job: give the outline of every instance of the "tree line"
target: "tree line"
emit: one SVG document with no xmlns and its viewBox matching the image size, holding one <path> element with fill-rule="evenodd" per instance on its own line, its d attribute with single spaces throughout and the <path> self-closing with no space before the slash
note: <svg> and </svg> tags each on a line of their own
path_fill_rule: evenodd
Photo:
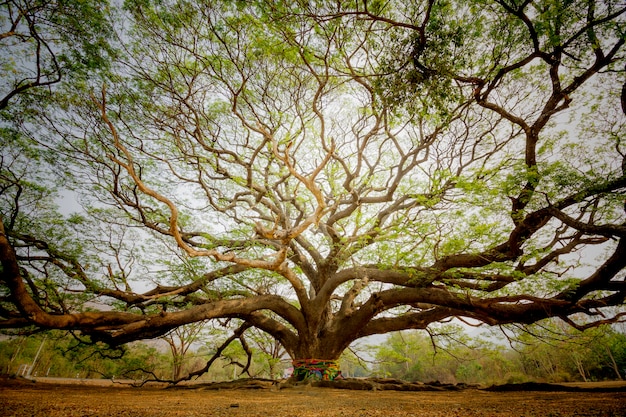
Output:
<svg viewBox="0 0 626 417">
<path fill-rule="evenodd" d="M 483 386 L 497 384 L 530 382 L 585 382 L 611 380 L 622 380 L 626 378 L 626 334 L 608 325 L 580 332 L 552 324 L 522 329 L 509 329 L 507 338 L 493 334 L 480 334 L 472 336 L 459 325 L 444 325 L 430 331 L 403 331 L 388 335 L 383 342 L 351 348 L 339 359 L 344 377 L 360 378 L 367 377 L 392 378 L 407 381 L 478 384 Z M 71 334 L 55 331 L 44 335 L 11 337 L 0 342 L 0 374 L 39 377 L 127 379 L 137 381 L 172 381 L 203 367 L 216 351 L 215 343 L 180 334 L 168 336 L 162 343 L 134 343 L 117 350 L 112 350 L 102 345 L 83 343 Z M 265 378 L 277 380 L 290 376 L 291 364 L 283 349 L 278 357 L 267 350 L 272 341 L 259 339 L 245 346 L 238 340 L 228 346 L 206 372 L 194 378 L 194 382 L 227 381 L 244 377 Z M 183 354 L 171 345 L 188 345 L 193 346 Z M 243 367 L 249 359 L 246 350 L 250 350 L 252 355 L 249 367 Z M 213 330 L 209 331 L 219 340 L 220 335 Z"/>
<path fill-rule="evenodd" d="M 374 349 L 377 365 L 372 374 L 379 376 L 426 382 L 433 381 L 487 385 L 535 381 L 540 382 L 584 382 L 608 380 L 623 380 L 626 376 L 626 335 L 607 326 L 583 332 L 550 328 L 543 325 L 519 331 L 509 339 L 495 339 L 482 336 L 470 337 L 457 329 L 445 327 L 439 330 L 443 337 L 441 341 L 434 340 L 429 334 L 410 332 L 397 333 L 389 337 L 386 343 Z"/>
</svg>

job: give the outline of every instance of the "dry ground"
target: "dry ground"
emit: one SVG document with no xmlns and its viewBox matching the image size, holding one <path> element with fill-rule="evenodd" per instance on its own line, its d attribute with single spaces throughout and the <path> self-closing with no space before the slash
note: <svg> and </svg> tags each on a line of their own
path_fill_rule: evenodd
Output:
<svg viewBox="0 0 626 417">
<path fill-rule="evenodd" d="M 246 389 L 208 390 L 200 388 L 174 389 L 115 387 L 67 384 L 34 383 L 11 379 L 0 380 L 0 416 L 56 417 L 77 416 L 135 417 L 154 416 L 273 416 L 314 417 L 337 416 L 417 416 L 421 417 L 448 416 L 470 417 L 475 416 L 539 417 L 600 416 L 613 417 L 626 416 L 626 392 L 491 392 L 474 389 L 460 391 L 430 392 L 358 391 L 302 386 L 285 389 Z"/>
</svg>

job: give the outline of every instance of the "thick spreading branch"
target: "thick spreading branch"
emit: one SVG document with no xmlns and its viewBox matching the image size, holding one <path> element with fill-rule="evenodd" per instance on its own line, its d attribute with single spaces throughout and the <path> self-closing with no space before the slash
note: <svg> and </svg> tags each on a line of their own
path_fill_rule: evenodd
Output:
<svg viewBox="0 0 626 417">
<path fill-rule="evenodd" d="M 114 155 L 109 153 L 108 158 L 125 170 L 142 193 L 166 205 L 170 213 L 168 233 L 174 238 L 178 246 L 186 252 L 189 256 L 194 257 L 201 256 L 212 257 L 217 260 L 235 263 L 244 266 L 272 270 L 276 270 L 282 265 L 285 260 L 287 252 L 286 246 L 282 248 L 274 255 L 275 259 L 271 261 L 267 261 L 256 259 L 250 259 L 240 258 L 231 253 L 222 253 L 216 250 L 198 250 L 187 243 L 183 236 L 179 222 L 179 211 L 175 203 L 170 199 L 146 185 L 135 168 L 135 163 L 131 153 L 122 143 L 116 128 L 109 118 L 107 113 L 106 104 L 106 90 L 103 86 L 101 101 L 92 96 L 93 103 L 97 105 L 101 113 L 101 118 L 106 125 L 112 137 L 115 148 L 123 154 L 125 161 L 123 161 Z"/>
</svg>

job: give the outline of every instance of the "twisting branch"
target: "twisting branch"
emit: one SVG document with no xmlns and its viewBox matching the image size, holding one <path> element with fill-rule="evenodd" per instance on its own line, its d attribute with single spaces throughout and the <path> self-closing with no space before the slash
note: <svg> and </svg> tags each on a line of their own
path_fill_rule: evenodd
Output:
<svg viewBox="0 0 626 417">
<path fill-rule="evenodd" d="M 142 386 L 150 382 L 159 382 L 168 383 L 174 385 L 184 381 L 188 381 L 194 378 L 196 378 L 207 373 L 215 361 L 221 357 L 224 350 L 234 341 L 242 338 L 245 331 L 252 327 L 249 323 L 245 322 L 235 330 L 231 336 L 218 347 L 216 351 L 203 367 L 177 379 L 164 379 L 158 378 L 153 372 L 140 368 L 131 370 L 127 372 L 140 371 L 152 375 L 154 379 L 144 380 L 138 386 Z"/>
<path fill-rule="evenodd" d="M 216 260 L 230 262 L 246 266 L 271 270 L 277 270 L 286 259 L 288 247 L 284 246 L 277 251 L 273 261 L 268 261 L 257 259 L 249 259 L 237 257 L 234 253 L 222 253 L 214 249 L 208 249 L 198 250 L 187 243 L 179 225 L 179 211 L 175 203 L 170 199 L 151 188 L 141 179 L 141 175 L 136 171 L 134 159 L 131 153 L 121 142 L 117 129 L 108 116 L 106 104 L 106 87 L 103 85 L 100 101 L 92 93 L 91 98 L 100 111 L 100 116 L 112 136 L 114 147 L 123 154 L 126 162 L 110 153 L 106 156 L 113 162 L 124 169 L 136 185 L 140 192 L 166 205 L 170 213 L 168 233 L 173 237 L 179 247 L 192 257 L 212 257 Z"/>
<path fill-rule="evenodd" d="M 551 206 L 548 211 L 551 215 L 563 222 L 565 224 L 575 229 L 585 233 L 609 237 L 626 237 L 626 226 L 622 225 L 596 225 L 591 223 L 587 223 L 574 219 L 561 211 Z"/>
<path fill-rule="evenodd" d="M 326 208 L 326 204 L 324 196 L 322 192 L 315 182 L 316 178 L 328 163 L 333 155 L 335 148 L 334 142 L 332 142 L 330 147 L 321 163 L 307 176 L 303 175 L 296 170 L 291 161 L 291 157 L 289 153 L 290 148 L 293 142 L 288 143 L 283 153 L 279 151 L 277 141 L 269 131 L 263 126 L 259 124 L 257 128 L 272 145 L 274 156 L 279 160 L 284 163 L 291 174 L 303 184 L 313 195 L 316 201 L 316 207 L 313 213 L 305 219 L 297 226 L 289 230 L 278 232 L 276 229 L 268 230 L 261 225 L 257 223 L 257 230 L 264 238 L 275 240 L 279 240 L 284 244 L 286 244 L 300 235 L 312 225 L 318 225 Z"/>
</svg>

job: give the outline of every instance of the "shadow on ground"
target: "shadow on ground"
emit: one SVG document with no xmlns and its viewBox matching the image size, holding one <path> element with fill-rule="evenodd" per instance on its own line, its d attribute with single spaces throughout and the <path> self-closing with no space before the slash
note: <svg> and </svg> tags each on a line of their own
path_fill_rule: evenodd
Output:
<svg viewBox="0 0 626 417">
<path fill-rule="evenodd" d="M 436 381 L 428 383 L 410 382 L 388 378 L 378 378 L 356 379 L 349 378 L 332 381 L 308 381 L 304 382 L 278 381 L 263 379 L 244 379 L 226 382 L 222 382 L 175 385 L 167 388 L 174 389 L 206 389 L 210 390 L 231 389 L 287 389 L 308 386 L 316 388 L 325 388 L 370 391 L 380 391 L 384 390 L 417 392 L 422 391 L 459 391 L 469 389 L 475 389 L 496 392 L 527 391 L 552 392 L 626 392 L 626 381 L 621 381 L 602 383 L 595 383 L 561 384 L 530 382 L 514 384 L 493 385 L 488 387 L 483 387 L 479 385 L 463 384 L 446 384 Z"/>
</svg>

